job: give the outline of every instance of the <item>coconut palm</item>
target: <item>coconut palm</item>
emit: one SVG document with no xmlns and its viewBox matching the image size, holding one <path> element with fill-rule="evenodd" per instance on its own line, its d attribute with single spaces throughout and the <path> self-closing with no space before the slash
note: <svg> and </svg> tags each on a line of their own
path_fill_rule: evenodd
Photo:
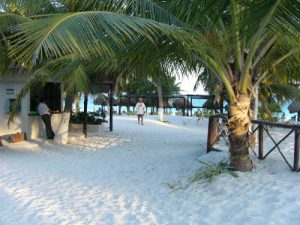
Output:
<svg viewBox="0 0 300 225">
<path fill-rule="evenodd" d="M 283 64 L 290 69 L 288 74 L 296 76 L 293 64 L 299 64 L 299 35 L 300 1 L 239 1 L 235 0 L 227 1 L 194 1 L 187 5 L 187 2 L 183 0 L 172 1 L 173 13 L 179 12 L 178 16 L 195 29 L 202 31 L 203 36 L 197 38 L 204 39 L 211 45 L 208 49 L 197 49 L 196 55 L 199 55 L 199 61 L 205 65 L 210 71 L 217 75 L 223 84 L 228 96 L 229 106 L 229 117 L 230 139 L 231 165 L 236 169 L 243 171 L 251 170 L 252 165 L 248 155 L 248 142 L 249 136 L 248 132 L 252 115 L 250 104 L 254 94 L 254 88 L 259 85 L 261 81 L 267 77 L 276 76 L 277 72 Z"/>
</svg>

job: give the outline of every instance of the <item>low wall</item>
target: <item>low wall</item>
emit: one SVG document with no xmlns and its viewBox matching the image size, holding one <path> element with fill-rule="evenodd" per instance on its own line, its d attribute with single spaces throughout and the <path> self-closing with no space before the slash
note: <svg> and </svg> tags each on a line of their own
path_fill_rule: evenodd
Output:
<svg viewBox="0 0 300 225">
<path fill-rule="evenodd" d="M 88 124 L 87 127 L 87 132 L 101 132 L 102 130 L 102 125 Z M 78 132 L 82 132 L 83 130 L 83 125 L 81 124 L 76 124 L 70 123 L 69 126 L 69 131 Z"/>
<path fill-rule="evenodd" d="M 32 139 L 42 138 L 46 138 L 46 133 L 44 124 L 41 118 L 41 116 L 37 115 L 24 115 L 15 117 L 14 122 L 7 126 L 8 115 L 0 115 L 1 124 L 0 125 L 0 136 L 20 132 L 25 132 L 27 139 L 31 140 Z M 65 144 L 67 143 L 68 135 L 68 129 L 69 125 L 70 113 L 66 113 L 62 113 L 52 114 L 51 118 L 51 122 L 53 130 L 55 134 L 54 142 Z"/>
<path fill-rule="evenodd" d="M 65 113 L 58 113 L 52 114 L 51 118 L 51 122 L 52 128 L 55 134 L 55 138 L 54 141 L 58 143 L 63 143 L 63 144 L 67 143 L 68 135 L 68 130 L 70 115 L 70 113 L 69 113 L 63 112 Z M 46 138 L 46 133 L 44 124 L 41 118 L 41 116 L 37 115 L 29 115 L 28 118 L 28 123 L 30 124 L 30 128 L 27 133 L 27 137 L 30 139 L 35 139 L 40 137 L 45 138 Z"/>
</svg>

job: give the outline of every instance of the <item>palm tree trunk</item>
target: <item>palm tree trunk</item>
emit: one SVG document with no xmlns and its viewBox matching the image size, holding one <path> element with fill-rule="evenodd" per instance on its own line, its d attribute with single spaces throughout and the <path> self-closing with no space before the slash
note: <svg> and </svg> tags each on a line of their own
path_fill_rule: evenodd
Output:
<svg viewBox="0 0 300 225">
<path fill-rule="evenodd" d="M 237 103 L 233 105 L 229 106 L 229 121 L 228 119 L 230 135 L 229 133 L 230 151 L 230 164 L 235 170 L 240 171 L 252 171 L 252 163 L 249 157 L 249 136 L 248 132 L 251 124 L 252 111 L 250 107 L 250 97 L 246 95 L 240 95 L 237 99 Z"/>
<path fill-rule="evenodd" d="M 67 93 L 66 96 L 65 100 L 65 104 L 64 111 L 66 112 L 70 112 L 72 111 L 72 107 L 74 100 L 74 94 Z"/>
<path fill-rule="evenodd" d="M 158 101 L 158 107 L 159 105 L 158 110 L 159 120 L 162 121 L 163 121 L 163 96 L 162 87 L 161 80 L 161 76 L 160 74 L 157 80 L 157 85 Z"/>
<path fill-rule="evenodd" d="M 253 115 L 253 119 L 257 120 L 258 118 L 258 113 L 259 99 L 258 100 L 259 91 L 258 87 L 255 87 L 254 90 L 255 95 L 254 96 L 254 104 L 253 109 L 254 113 Z"/>
<path fill-rule="evenodd" d="M 80 113 L 80 105 L 81 93 L 79 94 L 77 94 L 75 101 L 76 113 Z"/>
</svg>

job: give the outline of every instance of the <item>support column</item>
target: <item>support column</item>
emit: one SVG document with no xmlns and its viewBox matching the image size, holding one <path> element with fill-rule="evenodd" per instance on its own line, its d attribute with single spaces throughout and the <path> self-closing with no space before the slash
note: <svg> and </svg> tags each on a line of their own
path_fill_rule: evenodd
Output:
<svg viewBox="0 0 300 225">
<path fill-rule="evenodd" d="M 295 131 L 295 136 L 294 153 L 294 171 L 299 171 L 300 167 L 299 163 L 300 153 L 300 130 L 298 129 L 296 130 Z"/>
<path fill-rule="evenodd" d="M 110 113 L 109 124 L 110 122 L 109 128 L 110 126 L 110 131 L 113 131 L 113 96 L 112 85 L 110 85 L 109 97 Z"/>
</svg>

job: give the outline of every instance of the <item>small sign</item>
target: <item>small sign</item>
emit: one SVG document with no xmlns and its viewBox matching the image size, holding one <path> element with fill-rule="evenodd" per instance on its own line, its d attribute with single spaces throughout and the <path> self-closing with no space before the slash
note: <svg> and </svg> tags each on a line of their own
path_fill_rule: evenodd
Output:
<svg viewBox="0 0 300 225">
<path fill-rule="evenodd" d="M 6 89 L 6 94 L 9 95 L 14 95 L 14 89 Z"/>
</svg>

